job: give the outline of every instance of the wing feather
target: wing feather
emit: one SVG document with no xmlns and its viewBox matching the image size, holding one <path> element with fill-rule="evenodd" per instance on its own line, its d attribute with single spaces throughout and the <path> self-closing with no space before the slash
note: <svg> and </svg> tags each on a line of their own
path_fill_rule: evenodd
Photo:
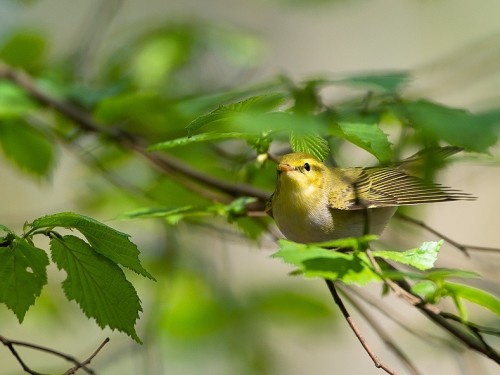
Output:
<svg viewBox="0 0 500 375">
<path fill-rule="evenodd" d="M 338 181 L 348 182 L 347 187 L 340 189 L 333 189 L 330 198 L 330 207 L 340 209 L 355 209 L 385 207 L 462 200 L 475 200 L 472 195 L 434 183 L 428 183 L 417 177 L 409 175 L 399 168 L 378 168 L 360 168 L 338 169 L 333 173 Z"/>
</svg>

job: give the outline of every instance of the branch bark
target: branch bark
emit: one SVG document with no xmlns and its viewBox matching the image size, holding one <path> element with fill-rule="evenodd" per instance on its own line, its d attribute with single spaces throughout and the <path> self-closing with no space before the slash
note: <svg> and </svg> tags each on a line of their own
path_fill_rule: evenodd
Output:
<svg viewBox="0 0 500 375">
<path fill-rule="evenodd" d="M 370 325 L 386 345 L 400 360 L 407 368 L 412 375 L 421 375 L 421 374 L 416 367 L 409 358 L 401 349 L 391 337 L 377 321 L 356 301 L 348 294 L 348 289 L 344 288 L 340 288 L 340 290 L 343 295 L 348 301 L 361 315 Z"/>
<path fill-rule="evenodd" d="M 94 353 L 90 358 L 83 362 L 81 362 L 74 357 L 65 353 L 50 348 L 27 342 L 9 339 L 1 335 L 0 336 L 0 340 L 4 345 L 8 347 L 11 352 L 25 372 L 34 375 L 42 375 L 42 374 L 28 367 L 19 354 L 16 350 L 14 346 L 21 346 L 44 352 L 57 356 L 64 359 L 69 362 L 74 364 L 74 369 L 82 369 L 88 374 L 95 375 L 95 372 L 87 366 L 94 357 L 102 348 L 109 340 L 109 338 L 104 341 Z"/>
<path fill-rule="evenodd" d="M 336 289 L 334 282 L 332 280 L 324 279 L 332 296 L 335 302 L 338 306 L 341 312 L 344 317 L 357 338 L 374 363 L 375 367 L 383 369 L 387 374 L 397 375 L 397 373 L 381 361 L 373 351 L 360 331 L 355 322 L 350 315 L 345 306 Z"/>
</svg>

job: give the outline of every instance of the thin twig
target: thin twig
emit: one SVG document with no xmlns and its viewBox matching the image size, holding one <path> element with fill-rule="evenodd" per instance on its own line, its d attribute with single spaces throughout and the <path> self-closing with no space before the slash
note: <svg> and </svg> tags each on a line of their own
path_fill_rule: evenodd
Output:
<svg viewBox="0 0 500 375">
<path fill-rule="evenodd" d="M 455 315 L 446 312 L 442 312 L 441 315 L 442 316 L 446 318 L 460 323 L 467 326 L 470 329 L 475 332 L 480 333 L 488 334 L 489 335 L 500 336 L 500 330 L 492 328 L 479 325 L 472 322 L 466 321 Z"/>
<path fill-rule="evenodd" d="M 380 299 L 377 299 L 369 294 L 358 288 L 347 286 L 341 286 L 341 290 L 345 291 L 346 290 L 355 295 L 366 303 L 383 313 L 386 317 L 392 321 L 407 332 L 420 339 L 427 343 L 431 340 L 436 341 L 440 341 L 448 344 L 450 342 L 438 336 L 416 330 L 411 327 L 408 323 L 404 322 L 402 317 L 394 310 L 389 308 L 386 304 L 382 304 Z"/>
<path fill-rule="evenodd" d="M 411 374 L 416 375 L 421 375 L 421 374 L 409 358 L 394 341 L 391 337 L 377 321 L 356 301 L 350 296 L 346 289 L 341 288 L 340 290 L 344 296 L 349 302 L 363 317 L 370 325 L 386 345 L 400 360 L 403 364 L 407 367 Z"/>
<path fill-rule="evenodd" d="M 388 278 L 383 276 L 383 272 L 380 267 L 379 263 L 375 259 L 371 250 L 372 249 L 366 249 L 366 254 L 370 261 L 373 268 L 382 278 L 385 284 L 390 287 L 393 292 L 399 297 L 403 299 L 413 306 L 419 305 L 422 301 L 420 297 L 416 296 L 404 289 L 396 282 Z M 438 308 L 432 305 L 435 314 L 440 312 Z"/>
<path fill-rule="evenodd" d="M 337 292 L 334 282 L 332 280 L 324 279 L 332 296 L 335 302 L 338 306 L 340 310 L 350 327 L 361 344 L 372 360 L 375 366 L 382 369 L 387 373 L 393 375 L 397 375 L 397 373 L 382 362 L 373 351 L 366 341 L 364 337 L 361 333 L 359 329 L 347 310 L 342 300 Z"/>
<path fill-rule="evenodd" d="M 77 370 L 89 364 L 92 360 L 101 350 L 110 340 L 108 336 L 95 351 L 84 361 L 76 365 L 64 373 L 64 375 L 70 375 L 74 374 Z"/>
<path fill-rule="evenodd" d="M 89 374 L 96 374 L 93 370 L 89 368 L 83 363 L 77 360 L 75 357 L 53 349 L 35 344 L 27 342 L 15 340 L 10 340 L 0 334 L 0 340 L 4 345 L 8 347 L 19 363 L 22 366 L 23 370 L 31 374 L 37 375 L 41 375 L 41 374 L 31 369 L 26 365 L 17 352 L 14 347 L 16 345 L 25 347 L 44 352 L 60 357 L 72 363 L 85 371 Z"/>
<path fill-rule="evenodd" d="M 16 359 L 24 371 L 30 374 L 35 375 L 42 375 L 42 374 L 31 369 L 30 369 L 22 359 L 14 347 L 15 343 L 12 341 L 0 335 L 0 340 L 4 345 L 8 347 L 8 348 Z"/>
<path fill-rule="evenodd" d="M 500 248 L 488 247 L 469 245 L 462 244 L 454 240 L 429 226 L 424 222 L 401 213 L 397 212 L 395 216 L 400 219 L 409 222 L 422 228 L 429 232 L 434 234 L 441 238 L 448 243 L 454 247 L 458 249 L 468 255 L 468 250 L 485 251 L 492 252 L 496 252 L 500 253 Z"/>
</svg>

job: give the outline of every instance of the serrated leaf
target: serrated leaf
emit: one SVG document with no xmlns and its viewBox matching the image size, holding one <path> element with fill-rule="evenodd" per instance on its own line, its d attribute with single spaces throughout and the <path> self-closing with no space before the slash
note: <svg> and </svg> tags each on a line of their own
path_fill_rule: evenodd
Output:
<svg viewBox="0 0 500 375">
<path fill-rule="evenodd" d="M 500 315 L 500 301 L 497 297 L 490 293 L 480 289 L 467 285 L 449 282 L 444 282 L 443 287 L 447 292 L 450 295 L 455 299 L 459 298 L 468 300 L 469 301 L 482 306 L 488 309 L 498 315 Z"/>
<path fill-rule="evenodd" d="M 321 161 L 325 160 L 330 151 L 329 145 L 327 140 L 320 136 L 315 134 L 300 133 L 296 132 L 291 132 L 290 137 L 290 143 L 291 147 L 294 152 L 301 152 L 308 153 L 312 155 Z"/>
<path fill-rule="evenodd" d="M 260 136 L 256 134 L 244 133 L 233 132 L 225 133 L 217 133 L 204 133 L 195 135 L 188 137 L 184 137 L 171 140 L 159 143 L 153 145 L 148 148 L 149 151 L 162 150 L 191 144 L 204 142 L 225 140 L 230 139 L 242 139 L 247 141 L 254 142 L 258 140 Z"/>
<path fill-rule="evenodd" d="M 106 326 L 126 333 L 136 341 L 141 342 L 135 330 L 134 326 L 139 314 L 142 310 L 140 300 L 133 286 L 126 278 L 124 273 L 120 267 L 108 258 L 98 253 L 82 239 L 69 235 L 61 238 L 55 236 L 50 243 L 52 258 L 60 270 L 66 271 L 67 277 L 62 283 L 65 294 L 69 300 L 73 300 L 77 302 L 86 316 L 94 318 L 101 328 Z"/>
<path fill-rule="evenodd" d="M 447 107 L 439 104 L 424 100 L 420 100 L 415 102 L 406 103 L 404 107 L 405 111 L 401 116 L 409 118 L 410 122 L 426 136 L 434 141 L 444 140 L 450 144 L 462 147 L 468 151 L 484 152 L 491 146 L 495 144 L 498 138 L 495 129 L 498 125 L 499 121 L 498 116 L 477 115 L 462 109 Z"/>
<path fill-rule="evenodd" d="M 54 146 L 47 137 L 23 121 L 11 119 L 0 123 L 0 144 L 2 147 L 5 155 L 8 159 L 13 161 L 21 170 L 29 172 L 39 176 L 46 176 L 51 170 L 55 162 L 55 151 Z"/>
<path fill-rule="evenodd" d="M 380 281 L 380 277 L 373 271 L 365 254 L 348 254 L 309 245 L 295 243 L 290 241 L 279 240 L 280 250 L 272 255 L 273 258 L 280 258 L 285 262 L 295 266 L 307 277 L 319 277 L 334 280 L 340 280 L 347 284 L 353 284 L 364 285 L 373 281 Z"/>
<path fill-rule="evenodd" d="M 30 226 L 34 229 L 59 227 L 76 229 L 84 235 L 92 247 L 98 252 L 114 262 L 126 267 L 143 276 L 155 280 L 142 266 L 139 259 L 139 251 L 134 243 L 129 240 L 129 235 L 118 231 L 90 217 L 70 212 L 64 212 L 42 217 L 32 222 Z"/>
<path fill-rule="evenodd" d="M 15 239 L 10 247 L 0 247 L 0 302 L 6 303 L 6 306 L 14 312 L 20 322 L 22 322 L 28 309 L 33 305 L 36 299 L 40 294 L 43 287 L 47 282 L 47 277 L 46 268 L 49 263 L 48 257 L 44 251 L 29 244 L 26 240 L 20 239 Z"/>
<path fill-rule="evenodd" d="M 443 240 L 433 242 L 424 242 L 420 247 L 402 252 L 394 251 L 385 251 L 381 250 L 372 252 L 374 256 L 379 257 L 412 266 L 420 270 L 426 270 L 433 267 L 440 249 L 443 243 Z"/>
<path fill-rule="evenodd" d="M 387 73 L 381 73 L 363 74 L 353 75 L 334 81 L 336 83 L 344 83 L 353 86 L 359 86 L 379 89 L 391 93 L 395 93 L 410 80 L 408 72 L 389 72 Z"/>
<path fill-rule="evenodd" d="M 347 122 L 340 122 L 330 127 L 331 134 L 335 136 L 346 140 L 367 151 L 373 155 L 382 163 L 386 163 L 392 159 L 392 151 L 391 144 L 388 139 L 388 135 L 383 132 L 377 124 L 359 122 L 355 123 Z"/>
<path fill-rule="evenodd" d="M 258 113 L 265 113 L 275 109 L 281 105 L 287 97 L 282 93 L 271 93 L 273 94 L 258 95 L 236 102 L 225 105 L 221 105 L 210 113 L 201 116 L 192 121 L 186 128 L 190 135 L 204 126 L 217 121 L 228 119 L 239 113 L 251 112 Z"/>
</svg>

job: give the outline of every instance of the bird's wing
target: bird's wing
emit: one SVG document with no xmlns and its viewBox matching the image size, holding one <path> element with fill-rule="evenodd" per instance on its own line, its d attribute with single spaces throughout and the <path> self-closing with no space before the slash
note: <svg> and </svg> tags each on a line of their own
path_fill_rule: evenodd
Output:
<svg viewBox="0 0 500 375">
<path fill-rule="evenodd" d="M 434 183 L 428 183 L 418 177 L 410 176 L 402 170 L 395 168 L 378 168 L 360 168 L 338 169 L 337 172 L 344 182 L 348 182 L 342 190 L 333 189 L 330 197 L 330 204 L 332 208 L 351 210 L 356 209 L 396 206 L 459 200 L 474 200 L 474 196 Z"/>
</svg>

